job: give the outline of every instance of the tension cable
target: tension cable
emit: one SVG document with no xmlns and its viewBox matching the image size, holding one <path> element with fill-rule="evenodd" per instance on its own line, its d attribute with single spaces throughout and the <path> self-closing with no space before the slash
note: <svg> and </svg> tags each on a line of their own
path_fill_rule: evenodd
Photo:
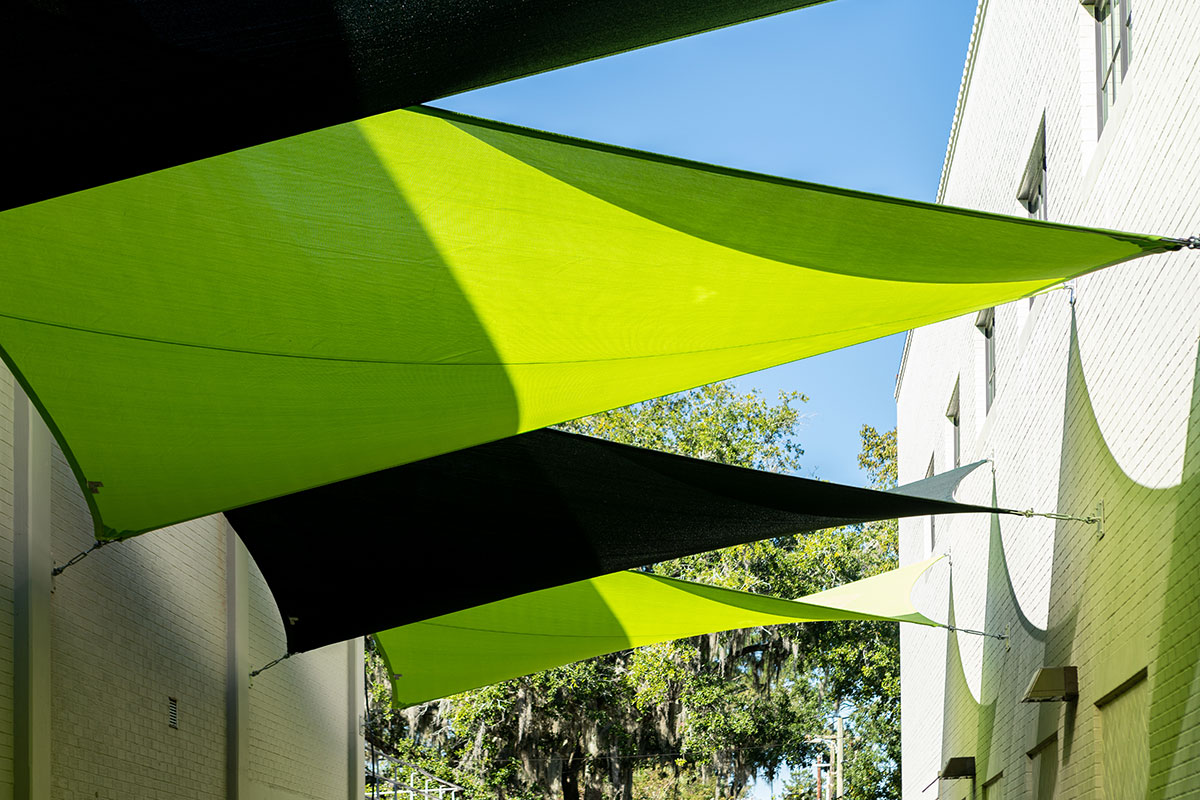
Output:
<svg viewBox="0 0 1200 800">
<path fill-rule="evenodd" d="M 1008 513 L 1014 514 L 1028 518 L 1039 517 L 1055 520 L 1066 521 L 1078 521 L 1087 524 L 1096 524 L 1102 521 L 1102 516 L 1093 515 L 1084 517 L 1053 512 L 1036 512 L 1031 509 L 1021 511 L 1019 510 L 1009 510 Z"/>
<path fill-rule="evenodd" d="M 274 666 L 290 658 L 294 654 L 289 652 L 281 656 L 270 662 L 261 668 L 255 670 L 250 673 L 250 678 L 254 678 Z"/>
<path fill-rule="evenodd" d="M 941 627 L 949 631 L 987 637 L 1003 641 L 1008 639 L 1008 635 L 988 632 L 948 625 L 938 623 L 938 627 Z"/>
<path fill-rule="evenodd" d="M 113 540 L 96 540 L 92 547 L 77 554 L 60 566 L 53 568 L 51 573 L 52 577 L 56 577 L 61 574 L 68 568 L 82 560 L 92 552 L 106 545 L 113 543 Z"/>
</svg>

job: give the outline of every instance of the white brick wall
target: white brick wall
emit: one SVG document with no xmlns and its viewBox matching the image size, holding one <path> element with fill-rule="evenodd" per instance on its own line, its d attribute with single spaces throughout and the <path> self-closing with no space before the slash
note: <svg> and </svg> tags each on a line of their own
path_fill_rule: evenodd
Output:
<svg viewBox="0 0 1200 800">
<path fill-rule="evenodd" d="M 57 578 L 52 599 L 52 791 L 56 798 L 174 798 L 206 798 L 223 795 L 225 760 L 225 657 L 223 524 L 219 518 L 207 518 L 101 549 Z M 67 462 L 56 449 L 52 554 L 58 564 L 91 545 L 91 518 Z M 179 729 L 168 727 L 168 697 L 178 700 Z"/>
<path fill-rule="evenodd" d="M 51 792 L 55 800 L 226 798 L 227 687 L 226 522 L 217 515 L 179 525 L 99 549 L 55 579 L 51 598 Z M 249 689 L 247 800 L 292 800 L 349 796 L 350 717 L 360 709 L 351 705 L 352 664 L 346 643 L 296 656 L 255 679 Z M 13 796 L 14 721 L 13 716 L 13 582 L 14 392 L 12 375 L 0 368 L 0 798 Z M 51 484 L 51 556 L 59 564 L 92 545 L 92 520 L 66 460 L 56 446 Z M 259 667 L 284 652 L 282 622 L 262 576 L 251 563 L 249 583 L 249 664 Z M 178 700 L 178 729 L 168 727 L 169 697 Z"/>
<path fill-rule="evenodd" d="M 13 467 L 14 453 L 13 430 L 13 389 L 12 376 L 0 365 L 0 532 L 8 532 L 0 538 L 0 798 L 12 797 L 13 788 L 14 726 L 13 613 Z"/>
<path fill-rule="evenodd" d="M 981 419 L 982 338 L 967 317 L 913 331 L 898 392 L 900 481 L 920 479 L 933 455 L 938 472 L 948 465 L 945 409 L 956 379 L 961 380 L 963 460 L 993 459 L 995 500 L 1002 506 L 1087 514 L 1103 499 L 1106 536 L 1081 523 L 964 517 L 937 521 L 938 549 L 953 554 L 953 610 L 958 625 L 1010 634 L 1009 648 L 992 640 L 910 628 L 902 630 L 904 796 L 916 800 L 948 756 L 975 755 L 982 783 L 1001 773 L 1003 798 L 1033 797 L 1025 782 L 1032 747 L 1056 733 L 1059 797 L 1099 796 L 1103 783 L 1096 755 L 1097 700 L 1142 666 L 1148 668 L 1150 753 L 1149 797 L 1173 797 L 1200 790 L 1200 681 L 1192 677 L 1200 650 L 1200 597 L 1194 569 L 1200 558 L 1200 391 L 1195 382 L 1200 321 L 1200 259 L 1193 253 L 1145 258 L 1076 280 L 1077 358 L 1072 359 L 1072 307 L 1064 290 L 996 309 L 998 392 L 990 414 Z M 984 1 L 943 180 L 944 203 L 1020 215 L 1017 189 L 1043 113 L 1046 118 L 1049 214 L 1057 221 L 1176 236 L 1200 233 L 1200 25 L 1200 4 L 1161 0 L 1133 0 L 1134 54 L 1113 114 L 1097 140 L 1094 92 L 1094 24 L 1076 2 L 1006 3 Z M 1018 704 L 1035 667 L 1068 663 L 1079 667 L 1081 696 L 1077 704 Z M 924 556 L 929 520 L 908 520 L 901 524 L 901 561 Z M 950 581 L 933 575 L 918 600 L 938 618 L 948 614 Z M 992 499 L 993 476 L 980 469 L 960 494 L 968 502 Z M 967 782 L 943 782 L 943 797 L 971 796 Z"/>
<path fill-rule="evenodd" d="M 347 727 L 349 693 L 347 689 L 347 644 L 339 643 L 293 657 L 252 680 L 250 692 L 250 777 L 265 800 L 287 800 L 304 797 L 345 797 L 348 783 L 345 731 Z M 250 661 L 257 667 L 285 653 L 284 629 L 277 609 L 260 571 L 251 562 L 250 577 Z"/>
</svg>

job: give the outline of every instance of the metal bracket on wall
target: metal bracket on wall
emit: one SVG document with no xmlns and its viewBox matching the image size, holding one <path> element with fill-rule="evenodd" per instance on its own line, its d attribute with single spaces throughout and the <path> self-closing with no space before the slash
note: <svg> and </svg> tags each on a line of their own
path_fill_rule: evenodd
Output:
<svg viewBox="0 0 1200 800">
<path fill-rule="evenodd" d="M 1008 510 L 1004 512 L 1027 518 L 1038 517 L 1061 521 L 1077 521 L 1086 524 L 1098 525 L 1098 538 L 1103 538 L 1103 501 L 1099 501 L 1094 514 L 1086 517 L 1052 512 L 1037 512 L 1031 509 L 1021 511 L 1015 510 Z"/>
<path fill-rule="evenodd" d="M 60 566 L 54 567 L 51 572 L 52 579 L 60 575 L 67 569 L 87 557 L 90 553 L 107 545 L 113 543 L 113 540 L 96 540 L 91 548 L 77 554 Z"/>
</svg>

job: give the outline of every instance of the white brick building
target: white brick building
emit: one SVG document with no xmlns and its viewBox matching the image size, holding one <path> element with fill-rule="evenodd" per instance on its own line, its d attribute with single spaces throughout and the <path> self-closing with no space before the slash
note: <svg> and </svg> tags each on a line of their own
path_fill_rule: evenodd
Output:
<svg viewBox="0 0 1200 800">
<path fill-rule="evenodd" d="M 897 388 L 901 483 L 946 470 L 958 460 L 991 459 L 993 470 L 979 469 L 962 487 L 959 499 L 1089 517 L 1103 503 L 1102 538 L 1095 524 L 1044 519 L 964 517 L 901 521 L 901 561 L 906 564 L 933 552 L 950 552 L 953 564 L 926 579 L 918 603 L 933 615 L 965 627 L 1009 635 L 1007 642 L 908 626 L 901 632 L 904 798 L 1142 798 L 1197 796 L 1200 791 L 1200 369 L 1200 255 L 1190 251 L 1142 259 L 1080 278 L 1061 290 L 910 332 Z M 1171 0 L 1114 0 L 1102 24 L 1078 0 L 980 1 L 942 178 L 940 200 L 948 204 L 1093 226 L 1184 237 L 1200 232 L 1200 3 Z M 1042 666 L 1078 668 L 1077 701 L 1020 703 L 1034 672 Z M 925 790 L 951 757 L 974 757 L 976 778 L 946 779 Z"/>
<path fill-rule="evenodd" d="M 301 654 L 250 681 L 249 673 L 285 652 L 283 625 L 263 578 L 222 516 L 205 518 L 106 546 L 52 580 L 51 568 L 92 545 L 92 520 L 69 466 L 9 372 L 0 365 L 0 673 L 0 799 L 163 800 L 170 798 L 223 798 L 227 800 L 299 800 L 362 797 L 362 640 Z"/>
</svg>

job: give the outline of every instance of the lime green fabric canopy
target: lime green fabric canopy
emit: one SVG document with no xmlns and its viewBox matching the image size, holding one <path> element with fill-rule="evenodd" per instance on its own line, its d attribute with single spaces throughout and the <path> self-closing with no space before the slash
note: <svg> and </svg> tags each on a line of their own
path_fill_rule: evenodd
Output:
<svg viewBox="0 0 1200 800">
<path fill-rule="evenodd" d="M 1158 238 L 1066 227 L 850 192 L 613 148 L 422 108 L 376 116 L 2 212 L 3 291 L 0 295 L 0 349 L 62 443 L 91 504 L 101 538 L 116 538 L 408 462 L 830 350 L 1014 299 L 1080 273 L 1179 245 Z"/>
<path fill-rule="evenodd" d="M 394 703 L 407 706 L 603 654 L 718 631 L 797 622 L 848 620 L 890 620 L 936 625 L 913 607 L 910 594 L 915 582 L 939 557 L 792 601 L 637 572 L 620 572 L 491 603 L 378 633 L 376 638 L 393 678 Z"/>
</svg>

